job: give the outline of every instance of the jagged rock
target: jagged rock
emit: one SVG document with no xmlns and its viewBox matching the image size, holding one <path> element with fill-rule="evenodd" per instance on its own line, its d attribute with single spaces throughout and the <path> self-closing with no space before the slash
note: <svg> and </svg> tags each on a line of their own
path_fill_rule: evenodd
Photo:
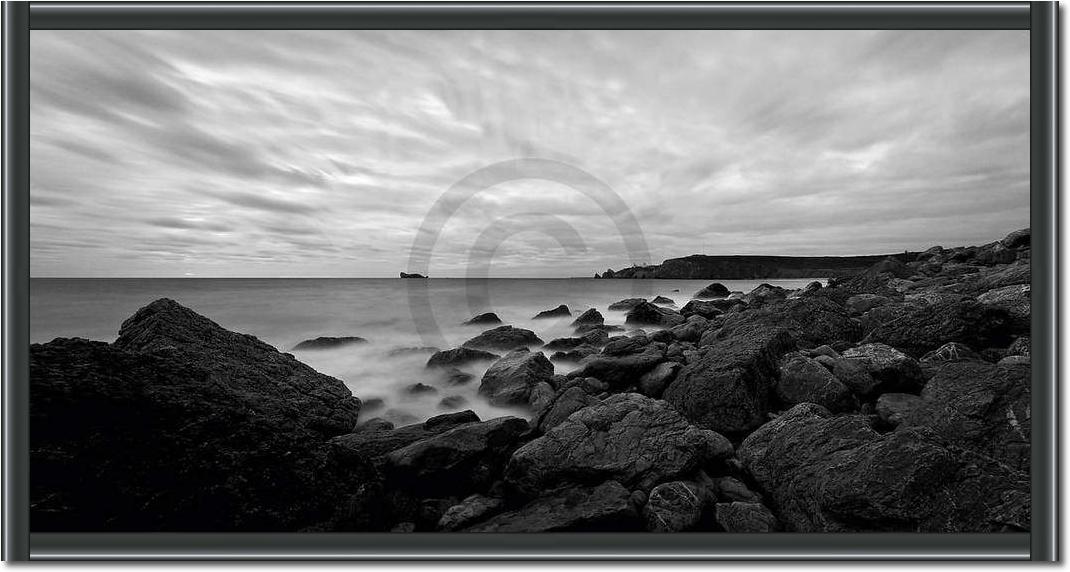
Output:
<svg viewBox="0 0 1070 572">
<path fill-rule="evenodd" d="M 713 283 L 699 290 L 694 296 L 695 299 L 723 298 L 728 296 L 730 292 L 723 284 L 717 283 Z"/>
<path fill-rule="evenodd" d="M 639 390 L 643 394 L 656 399 L 660 398 L 666 387 L 672 382 L 680 368 L 681 364 L 674 362 L 664 362 L 659 364 L 652 370 L 642 375 L 639 380 Z"/>
<path fill-rule="evenodd" d="M 625 338 L 610 341 L 603 349 L 601 354 L 589 356 L 582 361 L 578 369 L 567 375 L 573 378 L 594 377 L 607 383 L 614 388 L 625 388 L 636 383 L 643 374 L 651 370 L 659 363 L 664 361 L 666 344 L 660 343 L 652 343 L 645 336 L 634 338 Z"/>
<path fill-rule="evenodd" d="M 717 503 L 715 507 L 715 519 L 718 524 L 725 532 L 734 533 L 762 533 L 775 532 L 779 530 L 779 523 L 775 515 L 765 506 L 756 502 L 735 502 Z"/>
<path fill-rule="evenodd" d="M 942 301 L 925 306 L 908 305 L 896 308 L 891 316 L 869 332 L 864 341 L 868 343 L 880 342 L 894 347 L 918 358 L 948 342 L 959 342 L 971 347 L 1005 347 L 1010 341 L 1009 333 L 1010 319 L 1005 310 L 984 305 L 972 299 L 962 299 L 955 301 Z"/>
<path fill-rule="evenodd" d="M 572 322 L 572 326 L 591 325 L 600 325 L 604 323 L 604 318 L 598 310 L 594 308 L 590 308 L 584 312 Z"/>
<path fill-rule="evenodd" d="M 826 368 L 813 359 L 795 353 L 786 355 L 780 367 L 780 375 L 776 385 L 776 394 L 780 401 L 789 407 L 801 403 L 807 402 L 819 404 L 835 412 L 851 411 L 858 407 L 858 402 L 849 388 L 842 383 Z"/>
<path fill-rule="evenodd" d="M 1031 350 L 1031 338 L 1028 336 L 1023 336 L 1016 339 L 1008 348 L 1006 353 L 1009 356 L 1019 355 L 1024 356 L 1030 356 Z"/>
<path fill-rule="evenodd" d="M 584 408 L 598 403 L 598 400 L 590 395 L 581 386 L 575 386 L 565 389 L 555 396 L 553 401 L 539 413 L 533 421 L 533 425 L 540 431 L 545 432 L 555 427 L 568 418 L 571 414 Z"/>
<path fill-rule="evenodd" d="M 502 320 L 494 312 L 487 312 L 475 316 L 472 318 L 464 322 L 463 325 L 480 325 L 501 324 Z"/>
<path fill-rule="evenodd" d="M 942 364 L 926 385 L 921 394 L 922 402 L 905 414 L 900 427 L 922 426 L 930 429 L 947 442 L 977 451 L 1000 461 L 1013 468 L 1026 472 L 1030 470 L 1031 409 L 1030 368 L 1028 364 L 996 365 L 978 361 L 961 361 Z"/>
<path fill-rule="evenodd" d="M 925 354 L 919 361 L 922 365 L 929 365 L 938 364 L 949 361 L 972 360 L 981 360 L 980 356 L 966 345 L 956 342 L 949 342 L 932 351 Z"/>
<path fill-rule="evenodd" d="M 711 319 L 734 307 L 743 306 L 743 303 L 739 299 L 724 300 L 692 300 L 685 304 L 680 310 L 680 314 L 686 317 L 694 315 L 699 315 L 707 319 Z"/>
<path fill-rule="evenodd" d="M 553 364 L 540 352 L 531 352 L 525 348 L 511 352 L 490 366 L 482 378 L 479 389 L 479 394 L 489 399 L 492 404 L 503 406 L 528 404 L 532 390 L 539 382 L 549 382 L 554 373 Z"/>
<path fill-rule="evenodd" d="M 541 345 L 544 343 L 533 331 L 506 325 L 485 331 L 477 336 L 468 340 L 462 344 L 463 347 L 490 350 L 510 351 L 531 346 Z"/>
<path fill-rule="evenodd" d="M 1006 311 L 1010 318 L 1010 330 L 1015 333 L 1028 334 L 1031 329 L 1031 286 L 1027 284 L 1021 284 L 1002 287 L 990 290 L 978 296 L 976 300 L 985 305 Z"/>
<path fill-rule="evenodd" d="M 571 313 L 567 305 L 562 304 L 553 309 L 542 311 L 536 314 L 532 319 L 543 319 L 565 317 L 571 316 Z"/>
<path fill-rule="evenodd" d="M 34 531 L 267 531 L 296 530 L 329 519 L 352 488 L 375 479 L 364 465 L 344 470 L 332 460 L 326 438 L 353 430 L 361 405 L 341 381 L 318 372 L 252 336 L 232 332 L 172 300 L 162 298 L 142 308 L 124 322 L 114 344 L 62 338 L 30 346 L 29 381 L 31 402 L 29 456 L 33 471 L 29 500 Z"/>
<path fill-rule="evenodd" d="M 633 488 L 648 490 L 656 484 L 689 474 L 707 463 L 725 459 L 732 454 L 732 447 L 726 438 L 712 431 L 697 429 L 663 402 L 633 393 L 613 395 L 598 404 L 577 411 L 543 436 L 528 443 L 516 451 L 506 467 L 505 481 L 526 496 L 536 496 L 543 491 L 570 484 L 591 484 L 612 479 Z"/>
<path fill-rule="evenodd" d="M 556 395 L 553 387 L 550 382 L 543 381 L 535 385 L 532 389 L 529 398 L 529 406 L 531 410 L 537 414 L 541 412 L 547 407 L 551 405 L 554 400 Z"/>
<path fill-rule="evenodd" d="M 845 305 L 852 315 L 862 315 L 874 308 L 882 306 L 891 302 L 887 297 L 874 294 L 858 294 L 848 298 Z"/>
<path fill-rule="evenodd" d="M 976 454 L 943 444 L 929 431 L 903 428 L 883 435 L 872 429 L 866 417 L 856 415 L 832 416 L 825 408 L 812 404 L 800 404 L 751 434 L 738 449 L 741 462 L 762 489 L 771 495 L 781 520 L 791 532 L 905 531 L 914 532 L 994 532 L 1009 526 L 1028 530 L 1030 514 L 1030 488 L 1028 475 Z"/>
<path fill-rule="evenodd" d="M 693 482 L 681 481 L 674 481 L 656 485 L 651 491 L 643 511 L 647 530 L 654 532 L 681 532 L 691 530 L 698 526 L 709 503 L 709 495 Z"/>
<path fill-rule="evenodd" d="M 999 242 L 1006 248 L 1027 248 L 1031 246 L 1031 228 L 1025 228 L 1010 233 Z"/>
<path fill-rule="evenodd" d="M 302 341 L 293 347 L 291 351 L 325 350 L 330 349 L 335 349 L 346 346 L 367 343 L 366 339 L 354 336 L 336 337 L 321 337 Z"/>
<path fill-rule="evenodd" d="M 488 520 L 465 529 L 469 532 L 517 532 L 622 531 L 639 530 L 640 518 L 631 500 L 629 491 L 615 481 L 609 481 L 594 487 L 576 487 L 555 491 L 552 495 L 536 499 L 519 509 L 494 516 Z"/>
<path fill-rule="evenodd" d="M 598 354 L 599 350 L 597 347 L 585 344 L 570 350 L 554 352 L 550 357 L 550 360 L 556 362 L 578 363 L 589 356 Z"/>
<path fill-rule="evenodd" d="M 642 298 L 628 298 L 609 305 L 607 309 L 615 311 L 628 311 L 640 304 L 646 302 L 646 300 Z"/>
<path fill-rule="evenodd" d="M 503 510 L 505 506 L 504 501 L 499 498 L 490 497 L 479 494 L 475 494 L 465 498 L 462 502 L 447 509 L 440 519 L 437 528 L 442 531 L 450 532 L 459 530 L 485 519 Z"/>
<path fill-rule="evenodd" d="M 743 435 L 761 425 L 770 411 L 770 400 L 777 373 L 777 362 L 780 356 L 794 349 L 794 341 L 785 330 L 765 327 L 740 327 L 730 338 L 713 341 L 700 356 L 683 367 L 664 393 L 664 398 L 695 424 L 731 436 Z"/>
<path fill-rule="evenodd" d="M 669 327 L 682 324 L 686 319 L 679 313 L 666 308 L 662 308 L 648 302 L 642 302 L 631 309 L 626 315 L 626 324 L 647 325 Z"/>
<path fill-rule="evenodd" d="M 422 423 L 404 426 L 388 431 L 360 432 L 337 436 L 329 441 L 337 458 L 347 464 L 371 461 L 386 454 L 421 440 L 426 439 L 453 428 L 470 423 L 479 422 L 479 418 L 473 411 L 467 410 L 462 412 L 439 415 Z"/>
<path fill-rule="evenodd" d="M 855 393 L 864 399 L 874 399 L 882 393 L 895 392 L 918 393 L 925 382 L 920 365 L 915 359 L 887 345 L 878 343 L 869 343 L 844 351 L 841 358 L 834 367 L 833 374 Z M 862 367 L 869 377 L 851 375 L 840 378 L 838 369 L 843 362 L 852 362 Z"/>
<path fill-rule="evenodd" d="M 656 296 L 652 301 L 652 303 L 657 304 L 675 305 L 675 303 L 672 299 L 662 296 Z"/>
<path fill-rule="evenodd" d="M 737 328 L 756 325 L 786 329 L 802 347 L 812 347 L 829 344 L 839 341 L 854 342 L 861 338 L 862 332 L 859 323 L 850 316 L 844 307 L 827 298 L 819 297 L 807 297 L 768 303 L 760 308 L 726 315 L 719 337 L 727 337 Z"/>
<path fill-rule="evenodd" d="M 499 355 L 485 351 L 464 347 L 437 352 L 430 357 L 427 363 L 427 367 L 431 368 L 436 367 L 454 367 L 466 365 L 474 362 L 485 361 L 492 361 L 498 359 Z"/>
<path fill-rule="evenodd" d="M 786 299 L 788 292 L 786 289 L 765 283 L 763 283 L 744 296 L 743 301 L 752 306 L 758 306 L 769 302 Z"/>
<path fill-rule="evenodd" d="M 886 425 L 892 427 L 900 425 L 906 417 L 907 417 L 923 403 L 923 399 L 918 395 L 903 393 L 884 393 L 878 398 L 875 408 L 876 413 L 881 420 Z"/>
<path fill-rule="evenodd" d="M 1021 284 L 1030 284 L 1032 275 L 1029 259 L 1019 260 L 1012 264 L 994 268 L 986 272 L 979 273 L 979 277 L 971 283 L 971 287 L 978 293 L 997 288 Z"/>
<path fill-rule="evenodd" d="M 529 428 L 525 420 L 514 417 L 504 417 L 488 421 L 465 424 L 394 450 L 385 456 L 385 474 L 390 484 L 419 492 L 420 497 L 443 495 L 464 495 L 486 489 L 494 480 Z"/>
<path fill-rule="evenodd" d="M 710 327 L 710 322 L 699 315 L 691 315 L 685 323 L 673 327 L 669 330 L 660 331 L 668 334 L 671 339 L 669 341 L 676 340 L 688 342 L 698 342 Z"/>
</svg>

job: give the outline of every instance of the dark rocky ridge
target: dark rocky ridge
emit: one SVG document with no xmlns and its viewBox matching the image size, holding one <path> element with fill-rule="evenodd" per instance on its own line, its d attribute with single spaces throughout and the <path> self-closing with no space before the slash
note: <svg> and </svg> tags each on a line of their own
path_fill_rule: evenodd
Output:
<svg viewBox="0 0 1070 572">
<path fill-rule="evenodd" d="M 832 257 L 757 256 L 743 255 L 717 256 L 698 254 L 680 258 L 667 259 L 659 265 L 626 268 L 615 271 L 611 269 L 601 274 L 595 274 L 595 278 L 650 279 L 753 279 L 831 277 L 848 275 L 859 272 L 889 257 L 906 260 L 912 258 L 916 253 L 905 254 Z"/>
</svg>

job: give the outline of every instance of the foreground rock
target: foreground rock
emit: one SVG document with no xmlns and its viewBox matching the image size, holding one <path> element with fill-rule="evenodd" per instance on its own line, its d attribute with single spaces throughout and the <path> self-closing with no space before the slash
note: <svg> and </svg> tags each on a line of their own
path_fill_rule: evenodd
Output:
<svg viewBox="0 0 1070 572">
<path fill-rule="evenodd" d="M 341 381 L 322 374 L 250 336 L 232 332 L 167 298 L 145 306 L 123 323 L 115 344 L 65 339 L 30 347 L 31 426 L 30 457 L 34 473 L 30 501 L 34 531 L 294 531 L 329 519 L 347 490 L 369 477 L 361 466 L 343 470 L 333 462 L 326 439 L 353 429 L 361 406 Z"/>
<path fill-rule="evenodd" d="M 610 304 L 608 307 L 609 310 L 616 311 L 628 311 L 640 304 L 646 302 L 646 300 L 642 298 L 629 298 Z"/>
<path fill-rule="evenodd" d="M 924 384 L 924 378 L 918 361 L 885 344 L 872 343 L 845 350 L 841 359 L 836 362 L 833 371 L 842 383 L 848 385 L 856 394 L 865 399 L 873 399 L 882 393 L 893 392 L 918 393 Z"/>
<path fill-rule="evenodd" d="M 721 461 L 732 454 L 731 444 L 722 435 L 694 427 L 664 403 L 638 394 L 626 393 L 611 396 L 599 404 L 580 410 L 539 438 L 518 449 L 506 467 L 505 481 L 521 493 L 530 497 L 538 496 L 544 491 L 567 485 L 590 485 L 609 480 L 617 481 L 628 487 L 648 490 L 658 483 L 688 475 L 705 464 Z"/>
<path fill-rule="evenodd" d="M 531 331 L 506 325 L 486 331 L 463 343 L 462 347 L 487 350 L 509 351 L 530 346 L 542 345 L 543 341 Z"/>
<path fill-rule="evenodd" d="M 664 398 L 696 425 L 733 437 L 744 435 L 764 423 L 772 405 L 771 397 L 777 376 L 777 363 L 781 355 L 794 349 L 794 340 L 785 330 L 762 327 L 750 327 L 737 329 L 730 338 L 712 340 L 699 357 L 682 368 L 664 393 Z"/>
<path fill-rule="evenodd" d="M 975 348 L 1006 347 L 1010 342 L 1010 318 L 1005 310 L 982 304 L 970 298 L 943 298 L 931 304 L 907 304 L 884 308 L 889 310 L 867 335 L 864 341 L 885 343 L 915 357 L 919 357 L 949 342 L 959 342 Z"/>
<path fill-rule="evenodd" d="M 900 531 L 907 532 L 996 532 L 1008 527 L 1028 530 L 1030 514 L 1029 476 L 980 455 L 944 444 L 931 433 L 908 428 L 883 435 L 872 429 L 864 416 L 833 416 L 825 409 L 813 404 L 800 404 L 750 435 L 739 448 L 739 457 L 756 482 L 773 497 L 781 520 L 789 530 L 802 532 Z"/>
<path fill-rule="evenodd" d="M 391 452 L 422 440 L 427 439 L 454 428 L 465 425 L 479 422 L 479 418 L 473 411 L 467 410 L 461 412 L 446 414 L 430 418 L 426 422 L 403 426 L 395 429 L 371 431 L 359 431 L 335 437 L 329 441 L 336 457 L 344 463 L 356 465 L 374 461 Z"/>
<path fill-rule="evenodd" d="M 465 530 L 469 532 L 571 532 L 594 531 L 631 531 L 640 529 L 640 520 L 629 491 L 618 482 L 610 481 L 594 487 L 577 487 L 565 489 L 548 496 L 534 500 L 518 510 L 503 513 Z"/>
<path fill-rule="evenodd" d="M 700 523 L 710 500 L 708 494 L 695 483 L 684 481 L 674 481 L 658 485 L 651 490 L 644 512 L 647 530 L 655 532 L 682 532 L 695 529 Z"/>
<path fill-rule="evenodd" d="M 713 283 L 698 291 L 694 296 L 695 299 L 723 298 L 728 296 L 730 292 L 723 284 L 717 283 Z"/>
<path fill-rule="evenodd" d="M 312 339 L 302 341 L 293 347 L 293 351 L 320 350 L 334 349 L 351 345 L 368 343 L 366 339 L 354 336 L 348 336 L 346 337 L 319 337 Z"/>
<path fill-rule="evenodd" d="M 776 395 L 782 403 L 789 407 L 802 403 L 815 403 L 835 412 L 851 411 L 857 408 L 858 403 L 851 390 L 838 380 L 830 371 L 815 360 L 799 354 L 790 354 L 781 362 L 779 379 L 776 384 Z"/>
<path fill-rule="evenodd" d="M 489 352 L 466 347 L 435 352 L 429 359 L 426 365 L 430 368 L 441 367 L 457 367 L 480 361 L 492 361 L 498 359 L 499 355 Z"/>
<path fill-rule="evenodd" d="M 660 307 L 648 302 L 643 302 L 630 309 L 626 316 L 626 323 L 636 325 L 648 325 L 666 327 L 672 327 L 683 323 L 685 319 L 682 315 L 669 309 Z"/>
<path fill-rule="evenodd" d="M 612 340 L 603 348 L 601 353 L 587 357 L 581 363 L 581 367 L 569 373 L 569 377 L 576 378 L 594 377 L 606 383 L 614 390 L 618 391 L 635 386 L 643 375 L 653 369 L 665 359 L 666 344 L 662 343 L 652 342 L 645 336 L 635 336 L 635 337 Z"/>
<path fill-rule="evenodd" d="M 554 372 L 553 364 L 540 352 L 531 352 L 525 348 L 511 352 L 490 366 L 482 378 L 478 392 L 495 405 L 503 406 L 518 405 L 526 405 L 535 386 L 543 382 L 549 382 Z"/>
</svg>

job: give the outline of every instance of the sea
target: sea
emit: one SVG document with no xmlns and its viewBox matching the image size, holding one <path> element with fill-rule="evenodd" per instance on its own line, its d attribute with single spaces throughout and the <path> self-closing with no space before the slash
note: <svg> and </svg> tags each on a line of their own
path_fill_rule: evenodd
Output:
<svg viewBox="0 0 1070 572">
<path fill-rule="evenodd" d="M 320 371 L 343 381 L 356 396 L 368 402 L 361 418 L 381 417 L 399 425 L 418 422 L 439 414 L 471 408 L 484 420 L 504 415 L 527 416 L 527 412 L 492 406 L 476 393 L 487 364 L 462 368 L 475 377 L 464 385 L 449 384 L 440 373 L 424 367 L 433 348 L 450 349 L 494 326 L 469 326 L 462 323 L 479 313 L 495 312 L 506 324 L 534 331 L 544 342 L 574 334 L 570 322 L 587 308 L 598 308 L 608 323 L 624 326 L 625 312 L 607 310 L 609 304 L 627 298 L 663 296 L 674 301 L 672 308 L 680 308 L 698 291 L 712 282 L 720 282 L 733 291 L 748 292 L 763 282 L 794 290 L 820 279 L 751 280 L 502 279 L 455 279 L 185 278 L 76 279 L 35 278 L 31 280 L 30 313 L 31 343 L 42 343 L 58 337 L 74 337 L 113 342 L 122 322 L 138 309 L 158 298 L 172 298 L 230 330 L 251 334 Z M 369 342 L 328 350 L 294 351 L 300 341 L 321 336 L 360 336 Z M 566 304 L 573 317 L 534 320 L 535 313 Z M 436 390 L 413 394 L 406 389 L 419 382 Z M 576 365 L 555 364 L 558 373 L 567 373 Z M 456 396 L 448 407 L 442 404 L 443 398 Z"/>
</svg>

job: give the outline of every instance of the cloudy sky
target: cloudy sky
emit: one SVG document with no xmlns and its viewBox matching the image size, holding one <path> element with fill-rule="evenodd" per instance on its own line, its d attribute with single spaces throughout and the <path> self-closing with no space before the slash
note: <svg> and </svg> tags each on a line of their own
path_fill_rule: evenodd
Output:
<svg viewBox="0 0 1070 572">
<path fill-rule="evenodd" d="M 33 276 L 393 276 L 408 268 L 418 230 L 435 203 L 456 182 L 495 163 L 524 157 L 559 161 L 606 184 L 628 209 L 614 213 L 558 177 L 529 172 L 464 199 L 451 199 L 429 256 L 432 276 L 463 276 L 478 267 L 496 276 L 576 276 L 629 265 L 636 256 L 654 261 L 692 254 L 850 255 L 989 242 L 1028 224 L 1028 31 L 33 31 L 31 35 L 31 259 Z M 624 240 L 639 232 L 650 251 L 637 253 Z M 629 212 L 640 225 L 630 230 L 619 223 Z"/>
</svg>

